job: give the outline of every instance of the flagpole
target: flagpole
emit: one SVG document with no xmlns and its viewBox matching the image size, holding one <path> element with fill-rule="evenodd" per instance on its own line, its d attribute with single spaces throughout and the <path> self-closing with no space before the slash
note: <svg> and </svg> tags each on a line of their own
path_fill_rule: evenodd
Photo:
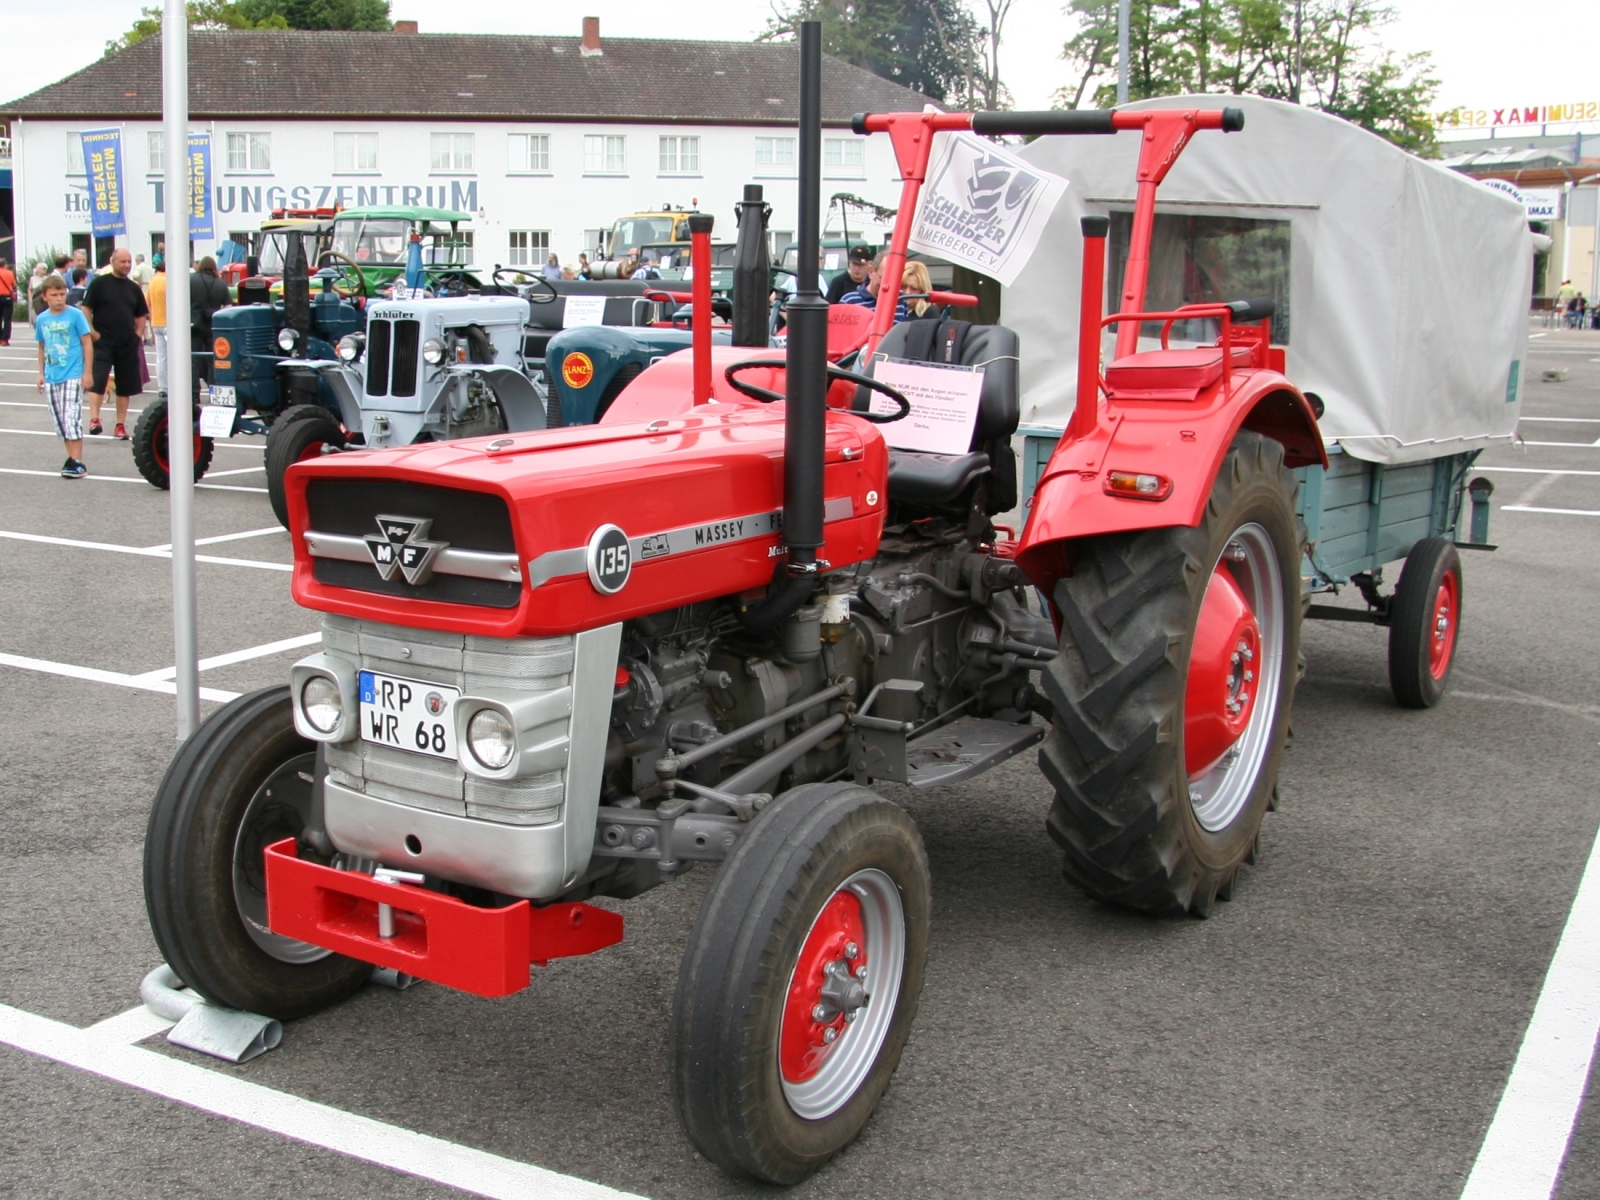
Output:
<svg viewBox="0 0 1600 1200">
<path fill-rule="evenodd" d="M 176 692 L 176 730 L 179 743 L 192 734 L 199 722 L 196 572 L 194 560 L 192 390 L 193 364 L 190 341 L 190 266 L 189 215 L 192 202 L 188 173 L 188 26 L 185 0 L 164 0 L 162 35 L 165 196 L 165 245 L 168 363 L 167 420 Z"/>
</svg>

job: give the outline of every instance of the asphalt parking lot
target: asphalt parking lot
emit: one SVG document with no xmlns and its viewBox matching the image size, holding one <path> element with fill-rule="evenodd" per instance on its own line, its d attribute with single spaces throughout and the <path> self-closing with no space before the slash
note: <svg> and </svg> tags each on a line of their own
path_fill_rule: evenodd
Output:
<svg viewBox="0 0 1600 1200">
<path fill-rule="evenodd" d="M 1207 921 L 1149 921 L 1090 902 L 1064 882 L 1043 822 L 1050 794 L 1028 756 L 946 793 L 898 793 L 926 836 L 936 888 L 933 939 L 921 1012 L 895 1083 L 859 1143 L 792 1194 L 796 1196 L 1459 1197 L 1511 1077 L 1600 826 L 1600 671 L 1600 334 L 1537 329 L 1530 357 L 1520 444 L 1486 451 L 1478 468 L 1495 482 L 1492 554 L 1466 554 L 1463 633 L 1450 696 L 1431 712 L 1399 710 L 1388 693 L 1384 633 L 1363 625 L 1310 623 L 1280 811 L 1266 820 L 1263 859 Z M 238 1068 L 148 1038 L 132 1059 L 128 1021 L 85 1038 L 72 1033 L 135 1008 L 140 978 L 158 962 L 140 891 L 141 842 L 151 796 L 174 748 L 167 497 L 138 479 L 126 444 L 92 438 L 84 481 L 57 477 L 63 454 L 33 383 L 33 348 L 23 326 L 0 359 L 0 865 L 0 1196 L 414 1197 L 462 1193 L 367 1160 L 405 1164 L 369 1136 L 365 1158 L 267 1132 L 283 1111 L 335 1128 L 344 1113 L 645 1197 L 733 1197 L 769 1192 L 728 1179 L 694 1153 L 674 1120 L 665 1076 L 666 1025 L 679 957 L 709 874 L 702 870 L 626 904 L 628 940 L 593 957 L 557 962 L 517 996 L 490 1002 L 425 984 L 401 993 L 371 986 L 337 1009 L 288 1026 L 281 1048 Z M 224 446 L 196 500 L 202 682 L 212 700 L 284 680 L 319 625 L 288 598 L 289 541 L 267 507 L 259 439 Z M 1555 1193 L 1565 1200 L 1600 1195 L 1600 1108 L 1591 1079 Z M 1535 1107 L 1500 1132 L 1525 1149 L 1559 1119 Z M 578 1183 L 527 1175 L 503 1195 L 581 1195 Z M 142 1070 L 214 1097 L 177 1103 L 171 1087 L 103 1077 Z M 19 1028 L 74 1051 L 21 1050 Z M 421 1162 L 450 1148 L 411 1140 Z M 1588 1057 L 1569 1037 L 1568 1066 Z"/>
</svg>

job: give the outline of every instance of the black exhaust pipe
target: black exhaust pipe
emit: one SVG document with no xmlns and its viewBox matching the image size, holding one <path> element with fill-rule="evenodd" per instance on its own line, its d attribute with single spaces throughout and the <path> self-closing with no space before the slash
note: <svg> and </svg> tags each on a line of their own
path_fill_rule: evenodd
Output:
<svg viewBox="0 0 1600 1200">
<path fill-rule="evenodd" d="M 285 325 L 299 335 L 295 357 L 305 357 L 305 344 L 310 332 L 310 269 L 300 231 L 286 230 L 283 287 Z"/>
<path fill-rule="evenodd" d="M 775 584 L 762 604 L 743 613 L 744 624 L 751 629 L 771 628 L 810 599 L 819 569 L 817 551 L 823 544 L 824 498 L 823 494 L 828 305 L 818 290 L 821 116 L 821 22 L 807 21 L 800 25 L 799 197 L 797 291 L 787 304 L 786 405 L 784 509 L 784 539 L 787 550 L 786 579 Z"/>
<path fill-rule="evenodd" d="M 763 185 L 747 184 L 744 188 L 744 199 L 736 206 L 737 230 L 733 286 L 732 345 L 763 348 L 769 344 L 770 290 L 770 262 L 767 232 L 767 222 L 772 208 L 764 202 Z"/>
</svg>

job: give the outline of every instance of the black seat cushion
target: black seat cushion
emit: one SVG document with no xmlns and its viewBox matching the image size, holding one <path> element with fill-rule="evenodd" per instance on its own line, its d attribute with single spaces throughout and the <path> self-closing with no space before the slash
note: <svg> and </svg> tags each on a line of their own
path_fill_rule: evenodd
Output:
<svg viewBox="0 0 1600 1200">
<path fill-rule="evenodd" d="M 990 470 L 990 458 L 985 452 L 974 452 L 959 456 L 899 450 L 891 450 L 889 459 L 888 492 L 893 499 L 907 503 L 922 504 L 942 504 L 959 495 L 981 476 Z"/>
<path fill-rule="evenodd" d="M 990 472 L 985 508 L 990 514 L 1008 510 L 1017 503 L 1015 456 L 1009 444 L 1021 417 L 1018 366 L 1019 338 L 1008 327 L 977 325 L 946 319 L 903 322 L 892 327 L 872 357 L 874 362 L 883 359 L 956 363 L 983 368 L 984 378 L 970 454 L 955 456 L 891 449 L 888 492 L 892 500 L 914 504 L 949 505 L 958 499 L 981 476 Z M 859 387 L 854 406 L 861 411 L 868 407 L 870 391 Z M 872 361 L 863 368 L 865 374 L 874 374 Z M 892 436 L 892 425 L 884 433 Z"/>
</svg>

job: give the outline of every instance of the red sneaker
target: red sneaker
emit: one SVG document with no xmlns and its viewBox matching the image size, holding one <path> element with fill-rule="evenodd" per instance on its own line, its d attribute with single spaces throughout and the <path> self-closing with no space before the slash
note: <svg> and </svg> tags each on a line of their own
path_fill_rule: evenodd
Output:
<svg viewBox="0 0 1600 1200">
<path fill-rule="evenodd" d="M 101 436 L 103 433 L 103 427 L 101 423 L 97 418 L 92 421 L 88 432 L 90 436 Z"/>
<path fill-rule="evenodd" d="M 115 425 L 113 433 L 114 438 L 122 440 L 130 440 L 124 424 L 120 423 Z"/>
</svg>

